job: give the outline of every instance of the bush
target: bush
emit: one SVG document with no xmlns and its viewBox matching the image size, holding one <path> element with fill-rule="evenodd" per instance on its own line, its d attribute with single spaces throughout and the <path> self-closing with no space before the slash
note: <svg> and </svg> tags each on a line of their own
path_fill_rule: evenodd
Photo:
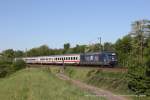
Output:
<svg viewBox="0 0 150 100">
<path fill-rule="evenodd" d="M 128 85 L 129 89 L 130 89 L 136 93 L 138 95 L 145 94 L 148 88 L 147 89 L 147 85 L 148 85 L 146 81 L 147 81 L 146 78 L 146 67 L 140 64 L 136 64 L 134 65 L 129 67 L 128 72 L 128 80 L 129 78 Z"/>
<path fill-rule="evenodd" d="M 2 78 L 14 72 L 15 71 L 22 69 L 26 67 L 26 63 L 22 60 L 18 60 L 14 62 L 13 63 L 7 60 L 0 60 L 0 78 Z"/>
<path fill-rule="evenodd" d="M 5 77 L 9 72 L 8 68 L 6 68 L 2 67 L 1 69 L 0 67 L 0 78 Z"/>
<path fill-rule="evenodd" d="M 11 72 L 11 63 L 9 62 L 4 61 L 0 61 L 0 78 L 4 77 L 9 73 Z"/>
<path fill-rule="evenodd" d="M 22 69 L 26 67 L 26 63 L 22 60 L 18 60 L 14 62 L 13 61 L 12 67 L 14 71 L 16 71 Z"/>
</svg>

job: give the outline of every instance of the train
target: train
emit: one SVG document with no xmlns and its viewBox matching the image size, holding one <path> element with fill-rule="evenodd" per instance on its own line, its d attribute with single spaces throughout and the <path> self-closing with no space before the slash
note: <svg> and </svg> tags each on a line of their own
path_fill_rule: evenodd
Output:
<svg viewBox="0 0 150 100">
<path fill-rule="evenodd" d="M 117 65 L 117 56 L 115 52 L 95 52 L 93 53 L 86 53 L 76 54 L 72 54 L 56 55 L 45 56 L 31 57 L 18 58 L 15 60 L 20 59 L 24 60 L 27 64 L 57 64 L 64 65 L 62 64 L 70 65 L 68 64 L 73 65 L 90 65 L 105 66 L 113 66 Z"/>
</svg>

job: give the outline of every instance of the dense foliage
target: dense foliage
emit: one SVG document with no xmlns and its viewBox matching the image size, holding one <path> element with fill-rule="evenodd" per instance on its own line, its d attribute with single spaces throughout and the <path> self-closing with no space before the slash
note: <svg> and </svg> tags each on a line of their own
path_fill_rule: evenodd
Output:
<svg viewBox="0 0 150 100">
<path fill-rule="evenodd" d="M 0 78 L 4 77 L 18 70 L 22 69 L 26 67 L 26 63 L 22 60 L 15 61 L 5 60 L 7 59 L 3 60 L 0 60 Z"/>
</svg>

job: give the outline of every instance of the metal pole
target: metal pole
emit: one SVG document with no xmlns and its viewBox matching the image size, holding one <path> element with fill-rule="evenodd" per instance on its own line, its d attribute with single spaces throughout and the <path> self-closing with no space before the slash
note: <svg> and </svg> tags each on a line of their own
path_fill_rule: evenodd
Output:
<svg viewBox="0 0 150 100">
<path fill-rule="evenodd" d="M 97 38 L 99 39 L 100 45 L 100 51 L 102 51 L 101 41 L 101 37 Z"/>
</svg>

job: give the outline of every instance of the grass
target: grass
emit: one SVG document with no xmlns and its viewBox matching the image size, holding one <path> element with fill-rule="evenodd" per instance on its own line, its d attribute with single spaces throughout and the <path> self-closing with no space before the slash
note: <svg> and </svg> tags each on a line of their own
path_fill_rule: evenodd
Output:
<svg viewBox="0 0 150 100">
<path fill-rule="evenodd" d="M 71 67 L 67 67 L 66 71 L 65 69 L 65 74 L 71 77 L 71 78 L 79 80 L 91 85 L 93 85 L 100 88 L 111 91 L 116 94 L 123 95 L 132 95 L 132 97 L 128 97 L 128 99 L 135 100 L 150 100 L 150 97 L 138 97 L 134 96 L 133 97 L 134 93 L 128 89 L 128 78 L 126 77 L 127 73 L 125 72 L 113 72 L 105 70 L 105 71 L 89 68 L 79 68 Z M 53 68 L 51 69 L 55 72 L 59 72 L 59 68 Z"/>
<path fill-rule="evenodd" d="M 8 77 L 1 79 L 0 80 L 0 100 L 106 100 L 106 99 L 102 97 L 89 96 L 87 96 L 92 94 L 88 92 L 81 90 L 78 88 L 74 86 L 69 82 L 63 81 L 54 76 L 55 75 L 49 72 L 44 68 L 43 69 L 39 68 L 29 68 L 17 72 L 14 74 Z M 51 71 L 54 72 L 54 70 Z M 56 69 L 55 71 L 57 71 Z"/>
</svg>

